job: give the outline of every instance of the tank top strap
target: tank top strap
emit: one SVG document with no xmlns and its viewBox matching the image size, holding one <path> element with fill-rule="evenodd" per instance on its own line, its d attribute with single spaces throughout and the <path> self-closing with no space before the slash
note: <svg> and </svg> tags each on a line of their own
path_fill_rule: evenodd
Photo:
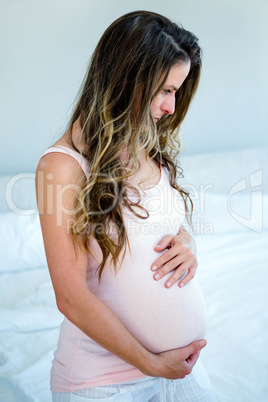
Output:
<svg viewBox="0 0 268 402">
<path fill-rule="evenodd" d="M 89 174 L 89 162 L 80 154 L 76 151 L 71 149 L 68 147 L 60 145 L 56 146 L 54 146 L 47 148 L 44 152 L 39 158 L 37 162 L 38 163 L 41 158 L 47 154 L 54 152 L 57 152 L 66 154 L 72 157 L 78 162 L 86 177 L 88 178 Z"/>
</svg>

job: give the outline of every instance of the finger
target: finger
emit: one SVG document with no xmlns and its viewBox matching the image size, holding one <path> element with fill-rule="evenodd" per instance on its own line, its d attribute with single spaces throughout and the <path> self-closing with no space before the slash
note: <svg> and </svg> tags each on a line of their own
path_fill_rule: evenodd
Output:
<svg viewBox="0 0 268 402">
<path fill-rule="evenodd" d="M 177 268 L 173 274 L 169 279 L 165 285 L 168 287 L 172 286 L 174 283 L 179 281 L 178 286 L 182 287 L 188 283 L 194 276 L 196 272 L 197 266 L 197 265 L 193 262 L 191 257 L 187 258 L 189 259 L 183 261 L 180 266 L 177 267 Z M 171 282 L 171 286 L 170 284 L 169 282 Z"/>
<path fill-rule="evenodd" d="M 184 268 L 180 269 L 180 266 L 182 258 L 178 257 L 179 258 L 175 258 L 167 264 L 166 264 L 161 268 L 154 274 L 154 278 L 155 280 L 159 280 L 170 273 L 173 270 L 173 274 L 166 280 L 165 284 L 164 284 L 166 288 L 169 288 L 174 285 L 174 283 L 178 282 L 179 279 L 183 277 L 188 268 L 187 267 L 191 265 L 189 264 L 182 264 Z"/>
<path fill-rule="evenodd" d="M 164 264 L 168 262 L 172 259 L 180 254 L 187 252 L 184 250 L 188 250 L 190 249 L 186 249 L 185 245 L 182 243 L 176 243 L 175 245 L 166 251 L 156 260 L 154 262 L 151 267 L 151 270 L 155 271 L 156 270 L 163 266 Z M 175 268 L 174 266 L 173 270 Z"/>
<path fill-rule="evenodd" d="M 196 272 L 197 266 L 195 267 L 191 267 L 188 269 L 188 273 L 186 275 L 178 284 L 179 287 L 183 287 L 184 286 L 194 277 Z"/>
<path fill-rule="evenodd" d="M 180 287 L 184 286 L 189 280 L 193 277 L 196 270 L 192 264 L 192 259 L 190 255 L 185 261 L 185 255 L 175 258 L 171 261 L 170 261 L 157 271 L 154 275 L 154 280 L 159 280 L 170 272 L 173 271 L 173 273 L 167 280 L 164 285 L 167 289 L 171 287 L 177 282 L 181 279 L 180 283 Z M 183 280 L 186 278 L 186 274 L 188 275 L 187 271 L 193 269 L 189 276 L 189 279 L 186 281 Z M 175 272 L 174 270 L 175 266 Z"/>
<path fill-rule="evenodd" d="M 179 269 L 178 267 L 185 261 L 183 256 L 179 255 L 174 258 L 171 259 L 166 263 L 159 268 L 156 274 L 154 274 L 154 279 L 158 280 L 160 279 L 172 271 L 174 271 L 176 268 L 176 272 L 172 275 L 176 275 L 175 274 Z M 182 276 L 185 271 L 179 276 L 177 276 L 177 280 Z"/>
<path fill-rule="evenodd" d="M 189 357 L 191 361 L 191 355 L 198 353 L 206 346 L 207 342 L 205 339 L 201 339 L 193 342 L 187 346 L 183 348 L 181 348 L 182 357 L 186 362 Z"/>
<path fill-rule="evenodd" d="M 182 287 L 188 283 L 194 276 L 196 272 L 198 264 L 197 261 L 196 256 L 192 254 L 193 255 L 190 255 L 188 259 L 184 261 L 174 274 L 175 277 L 170 279 L 176 281 L 178 280 L 186 273 L 185 277 L 182 278 L 178 284 L 179 287 Z"/>
<path fill-rule="evenodd" d="M 162 239 L 161 240 L 154 248 L 155 249 L 158 251 L 162 250 L 168 247 L 170 243 L 174 236 L 170 235 L 167 235 Z"/>
<path fill-rule="evenodd" d="M 196 352 L 198 353 L 194 353 L 187 358 L 186 361 L 190 368 L 192 371 L 192 369 L 199 357 L 200 353 L 201 352 Z"/>
</svg>

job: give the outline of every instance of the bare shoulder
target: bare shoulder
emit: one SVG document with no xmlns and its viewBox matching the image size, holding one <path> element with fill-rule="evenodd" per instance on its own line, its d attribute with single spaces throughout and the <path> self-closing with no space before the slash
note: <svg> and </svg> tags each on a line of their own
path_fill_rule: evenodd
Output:
<svg viewBox="0 0 268 402">
<path fill-rule="evenodd" d="M 35 177 L 37 202 L 41 221 L 50 221 L 54 218 L 58 223 L 58 217 L 61 216 L 61 226 L 69 226 L 70 221 L 76 218 L 79 194 L 86 183 L 86 178 L 78 162 L 69 155 L 64 154 L 62 153 L 54 152 L 45 155 L 41 158 L 37 167 Z"/>
<path fill-rule="evenodd" d="M 85 175 L 76 159 L 67 154 L 62 153 L 58 152 L 53 152 L 45 155 L 41 158 L 37 166 L 36 173 L 36 180 L 40 176 L 45 176 L 46 180 L 50 181 L 52 184 L 61 183 L 61 184 L 68 183 L 73 183 L 78 185 L 83 186 L 86 180 Z"/>
</svg>

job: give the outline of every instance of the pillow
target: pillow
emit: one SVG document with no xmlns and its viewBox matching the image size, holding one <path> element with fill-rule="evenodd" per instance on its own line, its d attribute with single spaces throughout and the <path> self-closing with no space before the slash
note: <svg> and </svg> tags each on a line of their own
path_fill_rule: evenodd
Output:
<svg viewBox="0 0 268 402">
<path fill-rule="evenodd" d="M 0 246 L 1 264 L 0 271 L 14 271 L 35 269 L 46 265 L 46 260 L 39 218 L 39 214 L 21 215 L 12 212 L 0 213 Z"/>
<path fill-rule="evenodd" d="M 196 194 L 195 198 L 192 198 L 194 206 L 193 216 L 192 220 L 194 233 L 198 235 L 207 234 L 220 234 L 234 232 L 246 231 L 250 230 L 258 233 L 268 229 L 268 194 L 264 194 L 260 191 L 254 192 L 246 192 L 230 195 L 222 193 L 216 193 Z"/>
<path fill-rule="evenodd" d="M 183 170 L 184 178 L 179 178 L 179 184 L 183 187 L 187 187 L 189 191 L 192 189 L 208 188 L 215 193 L 227 193 L 236 185 L 242 184 L 246 180 L 248 187 L 254 187 L 258 182 L 262 184 L 263 191 L 268 192 L 268 175 L 264 173 L 267 171 L 268 147 L 252 149 L 244 149 L 222 152 L 203 153 L 190 155 L 184 154 L 179 154 L 178 159 Z"/>
</svg>

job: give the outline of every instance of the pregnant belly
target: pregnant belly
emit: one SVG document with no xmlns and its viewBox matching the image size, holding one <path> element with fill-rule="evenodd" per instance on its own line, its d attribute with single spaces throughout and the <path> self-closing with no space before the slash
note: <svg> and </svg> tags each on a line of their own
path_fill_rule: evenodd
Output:
<svg viewBox="0 0 268 402">
<path fill-rule="evenodd" d="M 193 341 L 204 338 L 207 326 L 207 315 L 205 302 L 200 288 L 196 280 L 192 279 L 188 284 L 181 288 L 176 284 L 168 290 L 163 286 L 166 278 L 155 282 L 149 269 L 149 274 L 127 276 L 127 280 L 119 273 L 113 281 L 109 281 L 107 292 L 103 291 L 98 295 L 111 309 L 126 327 L 142 345 L 152 352 L 157 353 L 186 346 Z"/>
<path fill-rule="evenodd" d="M 169 289 L 165 288 L 163 282 L 151 282 L 150 286 L 136 288 L 124 303 L 124 311 L 118 313 L 124 323 L 129 330 L 146 348 L 155 353 L 173 349 L 183 347 L 195 340 L 201 339 L 205 336 L 207 325 L 207 313 L 204 299 L 200 289 L 195 279 L 182 288 L 180 288 L 176 285 Z"/>
<path fill-rule="evenodd" d="M 157 353 L 185 346 L 196 340 L 204 338 L 207 326 L 207 314 L 205 301 L 200 288 L 195 278 L 183 287 L 179 288 L 177 283 L 167 290 L 164 285 L 170 274 L 158 281 L 153 280 L 153 273 L 150 268 L 154 261 L 161 255 L 152 249 L 160 239 L 150 236 L 146 237 L 138 236 L 132 243 L 132 255 L 127 252 L 121 268 L 115 276 L 113 269 L 107 264 L 103 272 L 101 281 L 99 286 L 96 275 L 88 278 L 89 287 L 115 314 L 126 327 L 142 345 L 152 352 Z"/>
</svg>

